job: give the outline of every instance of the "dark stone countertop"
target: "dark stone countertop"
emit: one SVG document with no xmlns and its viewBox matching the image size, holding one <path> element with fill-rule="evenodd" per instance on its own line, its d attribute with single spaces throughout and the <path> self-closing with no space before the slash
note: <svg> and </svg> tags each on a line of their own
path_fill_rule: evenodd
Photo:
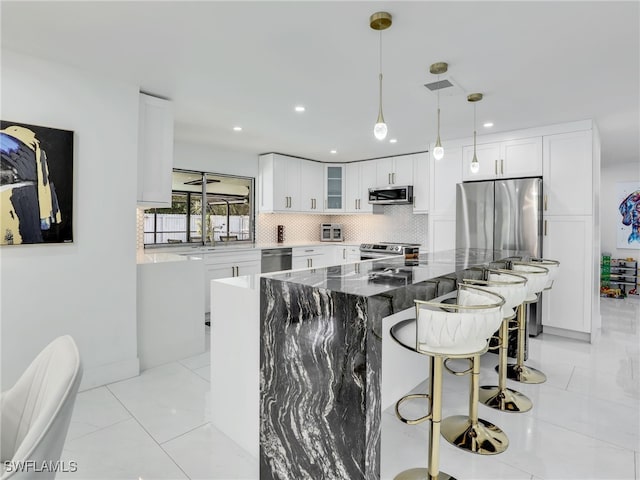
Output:
<svg viewBox="0 0 640 480">
<path fill-rule="evenodd" d="M 475 266 L 487 265 L 504 258 L 520 254 L 521 252 L 503 250 L 457 249 L 430 253 L 420 254 L 418 261 L 405 261 L 404 257 L 362 261 L 356 263 L 288 272 L 282 272 L 263 275 L 265 277 L 290 283 L 365 297 L 383 294 L 445 275 L 453 274 Z"/>
</svg>

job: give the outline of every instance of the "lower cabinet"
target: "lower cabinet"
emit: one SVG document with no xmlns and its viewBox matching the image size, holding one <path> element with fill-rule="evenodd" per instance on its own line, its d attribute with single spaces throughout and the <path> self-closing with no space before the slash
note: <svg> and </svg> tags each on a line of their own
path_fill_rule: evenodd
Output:
<svg viewBox="0 0 640 480">
<path fill-rule="evenodd" d="M 225 278 L 256 274 L 261 273 L 261 268 L 260 249 L 255 251 L 248 251 L 217 253 L 205 255 L 205 312 L 210 312 L 211 286 L 211 280 Z"/>
<path fill-rule="evenodd" d="M 317 247 L 297 247 L 292 249 L 292 269 L 297 269 L 314 268 L 327 266 L 333 263 L 334 256 L 330 246 L 321 246 Z"/>
<path fill-rule="evenodd" d="M 593 263 L 593 218 L 589 216 L 549 216 L 544 219 L 543 257 L 560 261 L 559 271 L 551 290 L 544 291 L 542 323 L 547 332 L 554 333 L 550 330 L 555 328 L 590 334 L 593 316 L 592 305 L 592 296 L 597 288 L 594 284 Z"/>
</svg>

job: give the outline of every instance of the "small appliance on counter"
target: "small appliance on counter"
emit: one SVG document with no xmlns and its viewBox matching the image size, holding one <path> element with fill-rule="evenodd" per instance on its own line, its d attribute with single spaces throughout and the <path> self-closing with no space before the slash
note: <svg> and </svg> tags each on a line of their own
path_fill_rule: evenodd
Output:
<svg viewBox="0 0 640 480">
<path fill-rule="evenodd" d="M 322 223 L 320 229 L 320 240 L 324 242 L 342 242 L 344 239 L 343 232 L 343 228 L 342 224 L 330 223 Z"/>
<path fill-rule="evenodd" d="M 283 243 L 284 241 L 284 225 L 278 225 L 277 228 L 277 243 Z"/>
</svg>

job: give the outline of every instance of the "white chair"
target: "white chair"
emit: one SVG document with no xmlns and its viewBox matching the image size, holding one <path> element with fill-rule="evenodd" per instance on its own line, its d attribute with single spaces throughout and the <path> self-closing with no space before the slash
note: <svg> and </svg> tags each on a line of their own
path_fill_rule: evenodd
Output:
<svg viewBox="0 0 640 480">
<path fill-rule="evenodd" d="M 533 405 L 532 401 L 523 394 L 506 386 L 507 372 L 507 355 L 509 322 L 516 316 L 514 309 L 523 303 L 528 293 L 526 278 L 511 271 L 490 269 L 486 271 L 486 280 L 477 280 L 463 279 L 464 283 L 478 286 L 503 296 L 506 302 L 503 308 L 503 319 L 500 327 L 498 345 L 499 349 L 498 386 L 480 386 L 479 397 L 480 403 L 498 410 L 510 412 L 525 412 L 531 409 Z"/>
<path fill-rule="evenodd" d="M 512 261 L 512 269 L 516 274 L 524 276 L 527 280 L 527 297 L 517 310 L 518 334 L 518 349 L 516 363 L 507 365 L 507 378 L 523 383 L 536 384 L 546 382 L 546 375 L 542 372 L 532 367 L 524 365 L 526 327 L 527 323 L 526 310 L 525 305 L 538 302 L 538 295 L 544 290 L 553 282 L 553 278 L 547 265 L 542 266 L 541 262 L 530 262 Z"/>
<path fill-rule="evenodd" d="M 477 453 L 498 453 L 505 450 L 509 442 L 506 435 L 495 425 L 477 418 L 477 407 L 478 399 L 473 397 L 479 374 L 479 355 L 487 351 L 489 338 L 501 323 L 504 299 L 498 294 L 467 285 L 459 285 L 455 297 L 456 303 L 443 303 L 444 296 L 427 302 L 416 300 L 416 319 L 403 320 L 391 328 L 391 337 L 410 351 L 430 356 L 429 394 L 408 394 L 396 402 L 396 414 L 402 422 L 413 425 L 430 420 L 428 463 L 428 468 L 413 468 L 397 474 L 395 480 L 440 479 L 452 479 L 450 475 L 439 471 L 439 440 L 442 422 L 443 436 L 460 448 Z M 449 417 L 454 428 L 461 427 L 463 431 L 448 435 L 444 428 L 448 419 L 442 420 L 442 374 L 445 358 L 471 358 L 471 389 L 470 414 L 458 422 L 458 417 Z M 400 405 L 406 401 L 414 398 L 428 398 L 430 413 L 418 419 L 407 419 L 400 412 Z"/>
<path fill-rule="evenodd" d="M 2 393 L 0 401 L 0 459 L 2 463 L 2 474 L 0 480 L 35 480 L 54 479 L 57 473 L 53 467 L 60 460 L 82 374 L 81 362 L 77 346 L 72 338 L 67 335 L 57 338 L 41 351 L 17 382 L 11 389 Z"/>
</svg>

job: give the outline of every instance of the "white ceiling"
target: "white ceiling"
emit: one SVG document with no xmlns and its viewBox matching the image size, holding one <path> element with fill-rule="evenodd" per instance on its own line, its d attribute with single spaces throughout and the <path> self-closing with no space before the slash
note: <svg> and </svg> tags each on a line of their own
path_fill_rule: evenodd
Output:
<svg viewBox="0 0 640 480">
<path fill-rule="evenodd" d="M 473 111 L 464 94 L 483 91 L 485 99 L 478 104 L 478 134 L 489 132 L 480 125 L 489 120 L 495 123 L 491 133 L 589 118 L 595 119 L 602 133 L 603 163 L 639 161 L 640 92 L 639 1 L 502 2 L 301 1 L 293 2 L 140 1 L 136 2 L 14 2 L 2 0 L 2 48 L 73 65 L 141 86 L 142 90 L 174 100 L 176 113 L 176 140 L 209 144 L 217 149 L 259 153 L 275 151 L 325 161 L 357 160 L 426 150 L 436 133 L 436 97 L 422 85 L 438 79 L 427 71 L 431 62 L 448 61 L 449 72 L 464 92 L 441 97 L 443 140 L 470 136 L 473 128 Z M 369 28 L 369 15 L 382 9 L 393 14 L 393 27 L 383 32 L 384 114 L 393 143 L 376 141 L 371 132 L 377 116 L 378 33 Z M 295 104 L 304 104 L 308 110 L 302 115 L 293 111 Z M 233 125 L 242 125 L 243 132 L 233 132 Z"/>
</svg>

